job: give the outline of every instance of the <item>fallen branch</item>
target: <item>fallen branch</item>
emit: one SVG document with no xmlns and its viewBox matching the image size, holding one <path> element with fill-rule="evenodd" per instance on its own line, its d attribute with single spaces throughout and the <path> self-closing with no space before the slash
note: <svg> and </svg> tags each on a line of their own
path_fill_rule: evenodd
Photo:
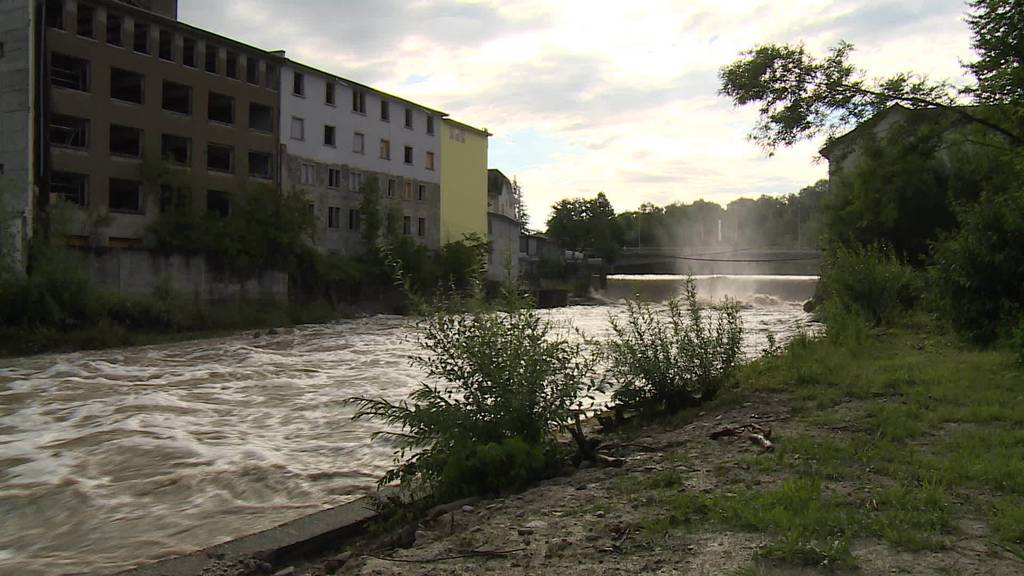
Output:
<svg viewBox="0 0 1024 576">
<path fill-rule="evenodd" d="M 774 447 L 770 439 L 772 434 L 771 428 L 766 428 L 756 424 L 751 423 L 733 427 L 728 427 L 712 432 L 708 437 L 712 439 L 717 439 L 725 437 L 738 437 L 747 438 L 750 442 L 759 446 L 766 452 L 774 450 Z"/>
<path fill-rule="evenodd" d="M 575 421 L 573 425 L 569 426 L 569 431 L 577 446 L 579 457 L 583 460 L 588 460 L 607 467 L 621 467 L 625 464 L 623 459 L 606 456 L 597 452 L 597 446 L 601 443 L 593 439 L 588 439 L 583 430 L 578 412 L 575 416 Z"/>
<path fill-rule="evenodd" d="M 369 554 L 365 555 L 369 557 L 384 561 L 407 563 L 432 563 L 450 560 L 473 557 L 501 557 L 526 550 L 526 547 L 507 550 L 471 550 L 460 554 L 440 557 L 415 559 L 413 558 L 399 558 L 380 556 Z"/>
</svg>

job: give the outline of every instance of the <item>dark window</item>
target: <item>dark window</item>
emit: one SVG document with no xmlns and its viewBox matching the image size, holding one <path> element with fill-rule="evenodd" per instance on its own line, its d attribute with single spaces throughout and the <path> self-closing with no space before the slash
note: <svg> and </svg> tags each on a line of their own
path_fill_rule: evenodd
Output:
<svg viewBox="0 0 1024 576">
<path fill-rule="evenodd" d="M 173 48 L 173 33 L 170 31 L 161 29 L 159 32 L 159 39 L 158 52 L 159 58 L 169 61 L 174 61 Z"/>
<path fill-rule="evenodd" d="M 358 113 L 365 114 L 366 110 L 365 101 L 366 101 L 364 92 L 354 89 L 352 95 L 353 93 L 352 107 L 353 111 Z"/>
<path fill-rule="evenodd" d="M 325 125 L 324 130 L 324 145 L 334 147 L 335 145 L 335 131 L 336 133 L 335 126 Z"/>
<path fill-rule="evenodd" d="M 419 201 L 426 201 L 426 185 L 422 184 L 418 184 L 417 199 Z"/>
<path fill-rule="evenodd" d="M 90 5 L 79 3 L 77 7 L 77 34 L 84 37 L 90 38 L 94 38 L 94 22 L 95 12 L 94 8 Z"/>
<path fill-rule="evenodd" d="M 325 103 L 334 107 L 335 103 L 335 87 L 334 82 L 328 79 L 325 85 Z"/>
<path fill-rule="evenodd" d="M 259 131 L 270 133 L 273 131 L 274 114 L 272 107 L 267 106 L 250 102 L 249 107 L 249 128 Z"/>
<path fill-rule="evenodd" d="M 410 146 L 404 146 L 404 162 L 407 164 L 413 164 L 413 148 Z"/>
<path fill-rule="evenodd" d="M 85 207 L 88 203 L 88 175 L 65 172 L 52 172 L 50 180 L 50 192 L 64 201 L 78 206 Z"/>
<path fill-rule="evenodd" d="M 196 42 L 193 38 L 184 37 L 182 47 L 182 64 L 189 67 L 196 67 Z"/>
<path fill-rule="evenodd" d="M 53 52 L 51 56 L 51 82 L 53 86 L 87 92 L 89 91 L 89 63 L 85 60 Z"/>
<path fill-rule="evenodd" d="M 348 216 L 348 230 L 358 230 L 360 222 L 359 213 L 358 209 L 349 209 Z"/>
<path fill-rule="evenodd" d="M 149 25 L 136 20 L 134 24 L 133 51 L 144 54 L 149 54 L 150 52 L 149 41 L 150 43 L 149 34 L 150 30 Z"/>
<path fill-rule="evenodd" d="M 212 190 L 207 190 L 206 197 L 206 206 L 209 213 L 225 218 L 230 215 L 230 197 L 227 192 Z"/>
<path fill-rule="evenodd" d="M 109 152 L 113 155 L 124 156 L 138 158 L 142 157 L 142 133 L 140 129 L 132 127 L 114 125 L 110 125 L 110 132 Z"/>
<path fill-rule="evenodd" d="M 426 128 L 427 134 L 434 135 L 434 118 L 428 114 L 426 124 Z"/>
<path fill-rule="evenodd" d="M 205 54 L 205 71 L 213 73 L 217 73 L 218 69 L 217 63 L 218 57 L 218 48 L 210 43 L 206 43 L 204 52 Z"/>
<path fill-rule="evenodd" d="M 141 184 L 139 181 L 111 178 L 109 184 L 109 192 L 108 203 L 110 211 L 116 212 L 143 213 L 142 190 Z"/>
<path fill-rule="evenodd" d="M 380 117 L 382 121 L 388 122 L 390 121 L 389 102 L 382 100 L 380 104 Z"/>
<path fill-rule="evenodd" d="M 328 184 L 327 184 L 329 188 L 339 188 L 341 185 L 341 170 L 336 168 L 328 168 Z"/>
<path fill-rule="evenodd" d="M 266 67 L 265 84 L 267 88 L 274 91 L 278 91 L 279 80 L 279 70 L 277 66 L 267 62 Z"/>
<path fill-rule="evenodd" d="M 265 179 L 271 179 L 273 175 L 272 165 L 273 167 L 272 156 L 270 153 L 258 152 L 249 152 L 249 175 L 252 176 Z"/>
<path fill-rule="evenodd" d="M 162 109 L 186 115 L 191 115 L 192 111 L 192 90 L 189 86 L 164 80 L 162 92 Z"/>
<path fill-rule="evenodd" d="M 411 109 L 407 108 L 405 110 L 405 127 L 412 129 L 413 127 L 413 113 Z"/>
<path fill-rule="evenodd" d="M 208 96 L 208 120 L 229 124 L 234 124 L 234 100 L 232 97 L 220 94 L 211 91 Z"/>
<path fill-rule="evenodd" d="M 89 120 L 75 117 L 57 114 L 52 114 L 50 120 L 50 128 L 49 133 L 50 143 L 55 146 L 83 149 L 87 148 L 89 144 Z"/>
<path fill-rule="evenodd" d="M 64 10 L 63 1 L 57 0 L 55 1 L 46 2 L 45 7 L 46 12 L 45 15 L 46 25 L 52 28 L 63 29 L 64 27 Z"/>
<path fill-rule="evenodd" d="M 418 218 L 417 227 L 417 235 L 424 238 L 426 230 L 426 222 L 425 218 Z"/>
<path fill-rule="evenodd" d="M 144 78 L 141 74 L 116 68 L 111 68 L 111 98 L 123 101 L 132 102 L 141 104 L 144 100 Z"/>
<path fill-rule="evenodd" d="M 159 202 L 160 206 L 160 212 L 164 213 L 172 211 L 182 214 L 186 214 L 190 212 L 191 202 L 191 191 L 187 188 L 180 188 L 169 185 L 161 185 Z"/>
<path fill-rule="evenodd" d="M 212 171 L 224 172 L 233 173 L 233 148 L 230 146 L 210 143 L 207 147 L 207 168 Z"/>
<path fill-rule="evenodd" d="M 249 84 L 259 85 L 259 60 L 251 56 L 246 56 L 246 79 Z"/>
<path fill-rule="evenodd" d="M 108 10 L 106 20 L 106 40 L 107 44 L 118 46 L 123 46 L 123 18 L 119 15 L 111 14 Z"/>
<path fill-rule="evenodd" d="M 299 96 L 304 96 L 304 74 L 297 72 L 293 72 L 293 94 Z"/>
<path fill-rule="evenodd" d="M 328 228 L 336 229 L 340 227 L 340 207 L 334 207 L 332 206 L 328 208 Z"/>
<path fill-rule="evenodd" d="M 174 135 L 162 134 L 162 147 L 161 156 L 164 160 L 175 164 L 187 166 L 191 164 L 191 138 Z"/>
<path fill-rule="evenodd" d="M 230 50 L 226 51 L 226 75 L 231 78 L 236 79 L 238 78 L 238 57 L 237 53 Z"/>
<path fill-rule="evenodd" d="M 403 216 L 403 235 L 411 235 L 411 216 Z"/>
</svg>

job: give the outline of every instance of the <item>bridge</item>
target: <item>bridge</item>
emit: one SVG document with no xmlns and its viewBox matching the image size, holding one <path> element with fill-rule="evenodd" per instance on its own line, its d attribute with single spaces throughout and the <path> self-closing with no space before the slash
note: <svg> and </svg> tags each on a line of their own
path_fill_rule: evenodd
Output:
<svg viewBox="0 0 1024 576">
<path fill-rule="evenodd" d="M 821 252 L 816 250 L 767 248 L 738 248 L 709 246 L 705 247 L 679 247 L 625 248 L 618 256 L 614 264 L 608 267 L 608 274 L 690 274 L 701 275 L 724 274 L 793 275 L 818 275 L 821 262 Z"/>
</svg>

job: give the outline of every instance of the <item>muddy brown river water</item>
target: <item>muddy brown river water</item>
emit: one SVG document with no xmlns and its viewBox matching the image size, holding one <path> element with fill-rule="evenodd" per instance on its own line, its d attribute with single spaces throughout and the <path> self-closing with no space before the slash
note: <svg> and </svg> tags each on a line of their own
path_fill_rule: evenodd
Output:
<svg viewBox="0 0 1024 576">
<path fill-rule="evenodd" d="M 0 574 L 48 576 L 69 573 L 110 573 L 159 558 L 183 554 L 358 498 L 369 491 L 392 462 L 391 449 L 384 441 L 370 441 L 375 423 L 350 421 L 352 410 L 341 402 L 353 395 L 376 395 L 396 400 L 405 397 L 422 376 L 409 360 L 418 351 L 412 319 L 377 316 L 329 324 L 302 326 L 281 334 L 256 338 L 251 334 L 174 344 L 0 360 Z M 753 355 L 763 347 L 768 330 L 781 340 L 814 327 L 800 305 L 813 294 L 816 276 L 717 276 L 697 278 L 702 298 L 734 297 L 742 301 L 746 351 Z M 597 296 L 606 304 L 544 311 L 546 318 L 571 323 L 592 338 L 608 335 L 608 315 L 622 313 L 622 298 L 635 294 L 659 302 L 678 293 L 681 277 L 622 276 L 610 278 L 608 289 Z"/>
</svg>

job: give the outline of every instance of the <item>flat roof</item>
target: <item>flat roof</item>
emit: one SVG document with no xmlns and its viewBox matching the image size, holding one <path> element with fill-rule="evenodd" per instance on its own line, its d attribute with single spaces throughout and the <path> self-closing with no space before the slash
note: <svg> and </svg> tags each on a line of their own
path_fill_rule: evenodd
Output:
<svg viewBox="0 0 1024 576">
<path fill-rule="evenodd" d="M 330 77 L 343 83 L 361 88 L 387 97 L 403 103 L 411 105 L 436 114 L 442 117 L 448 117 L 447 113 L 412 101 L 389 93 L 347 78 L 342 77 L 330 72 L 293 60 L 289 58 L 285 58 L 287 63 L 324 76 Z"/>
</svg>

